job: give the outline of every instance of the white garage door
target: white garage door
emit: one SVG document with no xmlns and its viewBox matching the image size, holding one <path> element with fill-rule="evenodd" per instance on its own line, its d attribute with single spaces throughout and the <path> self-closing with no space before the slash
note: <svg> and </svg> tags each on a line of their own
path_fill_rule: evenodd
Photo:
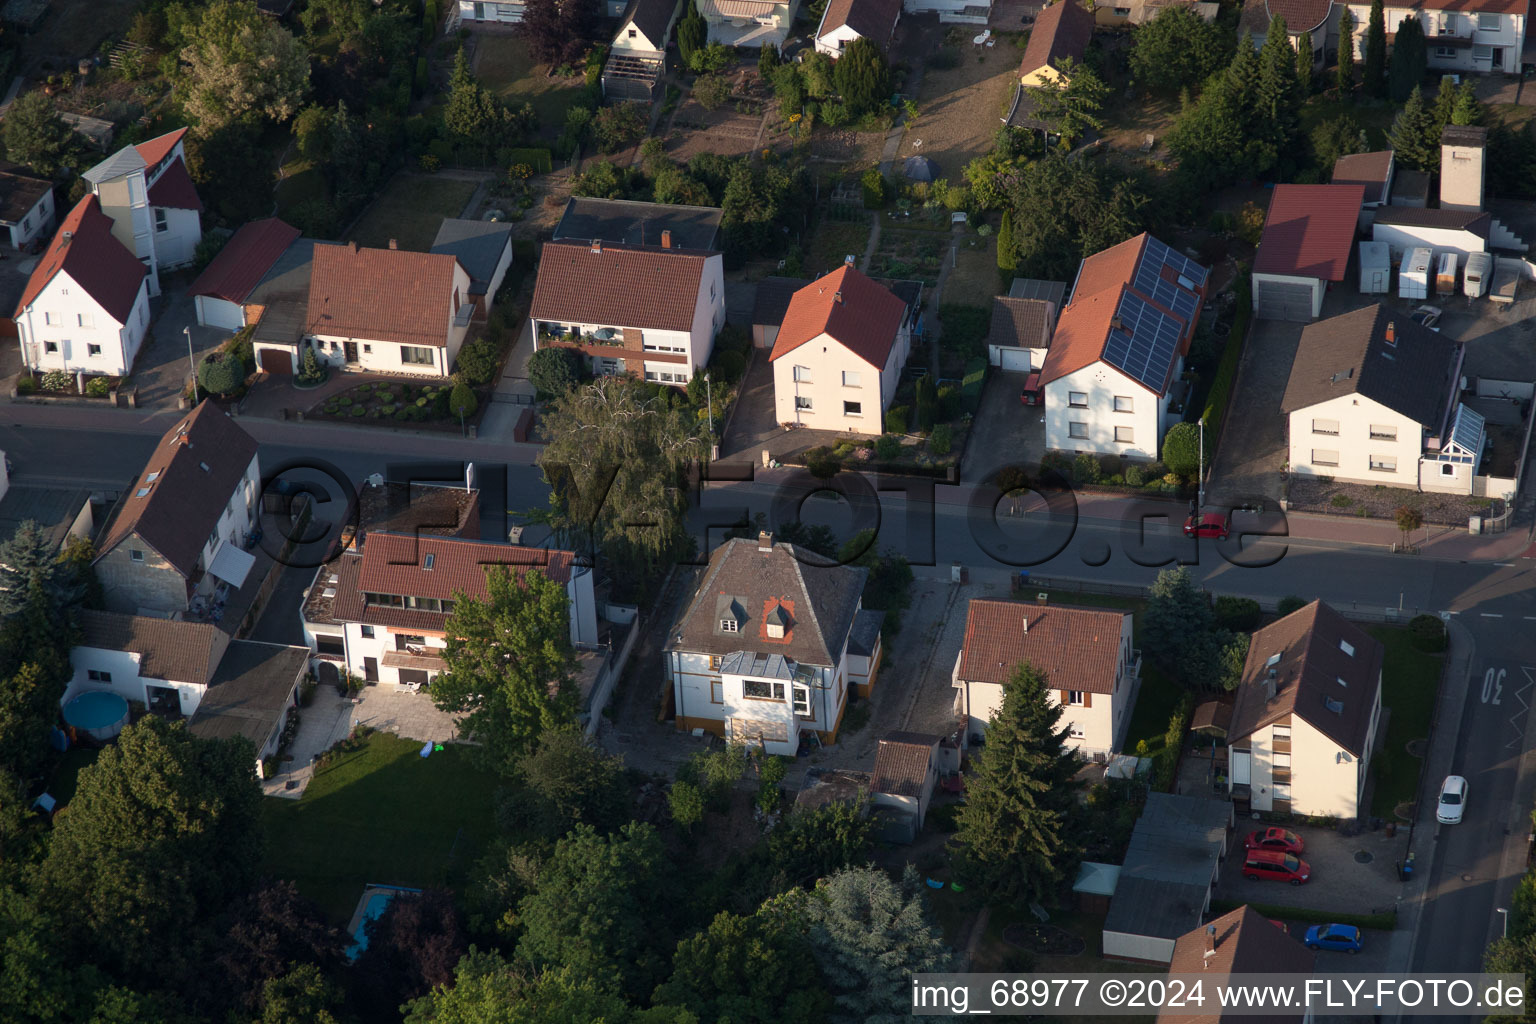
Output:
<svg viewBox="0 0 1536 1024">
<path fill-rule="evenodd" d="M 1309 285 L 1260 280 L 1254 283 L 1258 290 L 1256 314 L 1261 319 L 1296 321 L 1306 322 L 1312 320 L 1312 303 L 1313 289 Z"/>
<path fill-rule="evenodd" d="M 239 304 L 210 296 L 197 296 L 195 300 L 199 325 L 237 331 L 244 327 L 243 307 Z"/>
<path fill-rule="evenodd" d="M 1028 350 L 1008 347 L 999 348 L 1001 360 L 1000 368 L 1006 371 L 1030 372 L 1031 367 L 1030 353 Z"/>
</svg>

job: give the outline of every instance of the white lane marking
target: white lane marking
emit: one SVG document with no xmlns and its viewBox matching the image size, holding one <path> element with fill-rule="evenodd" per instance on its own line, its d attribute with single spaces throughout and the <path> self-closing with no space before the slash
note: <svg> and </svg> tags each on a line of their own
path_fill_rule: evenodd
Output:
<svg viewBox="0 0 1536 1024">
<path fill-rule="evenodd" d="M 1500 613 L 1480 613 L 1481 617 L 1490 618 L 1501 618 L 1504 616 Z"/>
</svg>

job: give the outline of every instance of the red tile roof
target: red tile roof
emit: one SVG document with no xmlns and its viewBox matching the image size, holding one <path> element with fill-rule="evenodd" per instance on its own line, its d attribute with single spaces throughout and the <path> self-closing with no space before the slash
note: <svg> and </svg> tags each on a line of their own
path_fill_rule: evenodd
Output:
<svg viewBox="0 0 1536 1024">
<path fill-rule="evenodd" d="M 771 360 L 776 360 L 824 333 L 828 335 L 878 370 L 883 370 L 906 313 L 906 304 L 889 290 L 849 265 L 845 265 L 800 289 L 791 299 L 772 351 Z"/>
<path fill-rule="evenodd" d="M 1225 984 L 1230 974 L 1313 974 L 1316 956 L 1295 938 L 1282 931 L 1257 911 L 1245 905 L 1190 931 L 1177 939 L 1168 968 L 1168 974 L 1202 975 L 1210 978 L 1213 985 Z M 1161 1012 L 1157 1019 L 1158 1024 L 1203 1024 L 1257 1022 L 1261 1018 L 1238 1010 L 1229 1010 L 1207 1003 L 1200 1012 L 1173 1010 Z M 1261 1019 L 1278 1024 L 1296 1024 L 1306 1016 L 1299 1008 L 1294 1014 L 1267 1016 Z"/>
<path fill-rule="evenodd" d="M 1328 185 L 1276 185 L 1252 270 L 1257 273 L 1317 278 L 1335 282 L 1343 280 L 1354 243 L 1359 215 L 1364 199 L 1364 186 L 1357 184 L 1332 184 Z"/>
<path fill-rule="evenodd" d="M 148 199 L 151 206 L 179 209 L 202 211 L 203 206 L 184 162 L 178 158 L 172 162 L 148 190 Z"/>
<path fill-rule="evenodd" d="M 445 347 L 454 307 L 454 284 L 457 261 L 452 255 L 411 252 L 406 250 L 361 248 L 355 244 L 315 246 L 312 265 L 305 332 L 318 335 L 377 340 L 409 345 Z M 467 281 L 459 303 L 469 302 Z"/>
<path fill-rule="evenodd" d="M 1123 282 L 1117 287 L 1089 294 L 1081 300 L 1069 304 L 1059 317 L 1040 375 L 1041 386 L 1091 365 L 1100 359 L 1125 286 Z"/>
<path fill-rule="evenodd" d="M 234 234 L 189 288 L 191 296 L 204 295 L 242 304 L 262 278 L 300 234 L 299 230 L 275 217 L 246 223 Z"/>
<path fill-rule="evenodd" d="M 1134 275 L 1149 235 L 1145 232 L 1085 258 L 1081 264 L 1069 300 L 1069 304 L 1082 296 L 1088 296 L 1131 281 Z"/>
<path fill-rule="evenodd" d="M 181 142 L 187 133 L 188 129 L 182 128 L 139 144 L 135 148 L 141 158 L 148 168 L 153 168 L 174 150 L 177 144 Z"/>
<path fill-rule="evenodd" d="M 357 587 L 364 592 L 444 599 L 452 599 L 456 592 L 479 598 L 486 597 L 485 566 L 505 565 L 518 576 L 531 569 L 542 569 L 550 579 L 563 584 L 571 579 L 572 553 L 422 534 L 397 534 L 374 532 L 366 539 Z"/>
<path fill-rule="evenodd" d="M 1113 694 L 1120 651 L 1123 624 L 1128 613 L 1057 605 L 1042 606 L 1009 601 L 973 599 L 969 603 L 965 636 L 957 678 L 968 682 L 1007 683 L 1020 663 L 1026 661 L 1047 674 L 1051 688 Z"/>
<path fill-rule="evenodd" d="M 1032 29 L 1018 73 L 1022 78 L 1045 66 L 1055 67 L 1057 61 L 1064 56 L 1080 60 L 1092 36 L 1095 16 L 1077 0 L 1060 0 L 1039 13 Z"/>
<path fill-rule="evenodd" d="M 603 326 L 691 332 L 706 263 L 712 254 L 694 250 L 668 250 L 659 248 L 563 241 L 546 243 L 541 253 L 535 290 L 529 314 L 532 319 Z"/>
<path fill-rule="evenodd" d="M 58 273 L 65 272 L 119 323 L 126 323 L 148 272 L 147 268 L 112 234 L 112 220 L 101 211 L 96 195 L 87 195 L 65 217 L 46 252 L 35 267 L 13 315 L 19 318 Z"/>
<path fill-rule="evenodd" d="M 1315 29 L 1328 18 L 1333 5 L 1333 0 L 1267 0 L 1267 11 L 1271 18 L 1278 17 L 1284 18 L 1288 34 L 1297 34 Z"/>
</svg>

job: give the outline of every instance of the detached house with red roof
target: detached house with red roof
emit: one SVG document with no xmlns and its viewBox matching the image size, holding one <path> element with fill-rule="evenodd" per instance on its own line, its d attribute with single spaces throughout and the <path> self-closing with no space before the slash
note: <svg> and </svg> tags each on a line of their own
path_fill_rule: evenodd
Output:
<svg viewBox="0 0 1536 1024">
<path fill-rule="evenodd" d="M 866 38 L 884 53 L 889 47 L 902 12 L 901 0 L 829 0 L 815 34 L 815 50 L 835 59 L 841 56 L 849 43 L 858 38 Z"/>
<path fill-rule="evenodd" d="M 1038 15 L 1032 28 L 1019 70 L 1020 84 L 1027 87 L 1043 85 L 1048 82 L 1066 80 L 1057 65 L 1064 59 L 1081 60 L 1094 31 L 1095 19 L 1093 12 L 1076 0 L 1058 0 Z"/>
<path fill-rule="evenodd" d="M 1252 310 L 1260 318 L 1308 322 L 1320 315 L 1328 285 L 1344 281 L 1366 192 L 1364 186 L 1356 184 L 1275 185 L 1252 271 Z"/>
<path fill-rule="evenodd" d="M 1179 375 L 1196 327 L 1208 286 L 1208 270 L 1145 233 L 1082 260 L 1068 303 L 1061 311 L 1040 376 L 1045 396 L 1047 449 L 1112 454 L 1149 460 L 1157 458 L 1163 433 L 1182 417 Z"/>
<path fill-rule="evenodd" d="M 34 269 L 13 314 L 23 363 L 32 370 L 123 376 L 130 372 L 150 322 L 149 297 L 151 293 L 149 272 L 116 235 L 112 220 L 103 212 L 97 195 L 86 195 L 66 217 Z"/>
<path fill-rule="evenodd" d="M 846 263 L 833 272 L 799 289 L 792 296 L 771 352 L 777 421 L 816 428 L 879 435 L 910 351 L 909 305 L 891 291 Z"/>
<path fill-rule="evenodd" d="M 159 274 L 162 269 L 173 269 L 191 263 L 202 234 L 200 215 L 203 208 L 187 168 L 183 142 L 188 129 L 181 129 L 134 146 L 126 147 L 82 174 L 100 203 L 101 209 L 113 222 L 113 235 L 148 268 L 151 295 L 159 295 Z"/>
</svg>

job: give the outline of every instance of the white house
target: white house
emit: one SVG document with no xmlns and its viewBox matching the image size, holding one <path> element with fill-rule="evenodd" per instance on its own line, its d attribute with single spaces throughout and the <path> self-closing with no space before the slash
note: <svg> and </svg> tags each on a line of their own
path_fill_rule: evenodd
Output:
<svg viewBox="0 0 1536 1024">
<path fill-rule="evenodd" d="M 869 39 L 882 53 L 888 50 L 901 15 L 901 0 L 829 0 L 815 33 L 814 44 L 816 50 L 834 59 L 842 55 L 848 44 L 859 38 Z"/>
<path fill-rule="evenodd" d="M 1263 974 L 1313 975 L 1316 955 L 1298 939 L 1246 904 L 1185 933 L 1176 939 L 1168 967 L 1169 975 L 1197 975 L 1214 986 L 1230 985 L 1232 975 Z M 1158 1012 L 1158 1024 L 1237 1024 L 1249 1018 L 1245 1010 L 1213 1003 L 1201 1005 L 1204 1012 L 1190 1012 L 1189 1008 L 1167 1009 Z M 1316 1015 L 1311 1007 L 1271 1016 L 1279 1024 L 1310 1024 Z"/>
<path fill-rule="evenodd" d="M 1412 8 L 1388 4 L 1384 9 L 1386 29 L 1391 38 L 1406 17 L 1417 18 L 1422 24 L 1426 38 L 1428 66 L 1432 70 L 1482 72 L 1520 72 L 1528 12 L 1525 0 L 1425 0 Z M 1346 3 L 1356 26 L 1354 37 L 1357 61 L 1362 60 L 1371 4 Z"/>
<path fill-rule="evenodd" d="M 394 533 L 369 532 L 359 553 L 347 552 L 318 570 L 302 611 L 305 639 L 319 659 L 342 665 L 348 674 L 413 690 L 427 684 L 447 667 L 441 652 L 446 645 L 445 627 L 457 597 L 487 598 L 487 568 L 502 565 L 517 578 L 533 570 L 564 586 L 570 598 L 570 640 L 578 649 L 598 644 L 597 611 L 592 568 L 576 563 L 571 553 L 418 532 Z"/>
<path fill-rule="evenodd" d="M 262 775 L 262 761 L 277 754 L 284 725 L 299 705 L 299 686 L 309 661 L 309 650 L 300 647 L 232 639 L 226 631 L 212 624 L 99 611 L 80 611 L 80 642 L 71 648 L 70 659 L 73 673 L 60 706 L 87 692 L 111 692 L 163 716 L 188 719 L 188 730 L 199 737 L 217 740 L 242 735 L 255 746 L 258 778 Z"/>
<path fill-rule="evenodd" d="M 659 245 L 618 245 L 599 240 L 588 243 L 550 242 L 543 246 L 529 317 L 534 323 L 535 348 L 559 345 L 574 348 L 587 357 L 595 375 L 633 373 L 647 380 L 683 386 L 707 365 L 716 335 L 725 322 L 723 258 L 719 253 L 673 248 L 671 234 L 663 230 Z"/>
<path fill-rule="evenodd" d="M 903 0 L 903 11 L 908 14 L 936 13 L 941 24 L 957 24 L 985 26 L 990 18 L 992 7 L 990 0 L 985 0 L 981 3 L 969 3 L 965 0 Z"/>
<path fill-rule="evenodd" d="M 1328 285 L 1345 280 L 1365 190 L 1359 185 L 1330 184 L 1326 185 L 1275 185 L 1252 271 L 1252 307 L 1258 318 L 1307 321 L 1319 316 Z"/>
<path fill-rule="evenodd" d="M 1004 688 L 1020 664 L 1027 663 L 1046 674 L 1051 701 L 1064 709 L 1062 725 L 1069 729 L 1070 743 L 1087 757 L 1101 759 L 1120 749 L 1139 684 L 1141 653 L 1132 646 L 1132 617 L 1127 613 L 1056 605 L 1042 606 L 1009 601 L 972 599 L 969 604 L 964 642 L 952 672 L 956 715 L 968 719 L 967 738 L 983 737 L 984 727 L 1002 704 Z"/>
<path fill-rule="evenodd" d="M 1093 34 L 1095 23 L 1094 14 L 1077 0 L 1058 0 L 1042 11 L 1033 24 L 1018 72 L 1022 86 L 1037 86 L 1064 79 L 1057 63 L 1065 59 L 1080 62 Z"/>
<path fill-rule="evenodd" d="M 1483 417 L 1458 401 L 1465 346 L 1377 304 L 1305 327 L 1280 408 L 1288 416 L 1290 473 L 1300 476 L 1327 476 L 1339 480 L 1415 490 L 1472 494 L 1485 441 Z"/>
<path fill-rule="evenodd" d="M 252 300 L 257 287 L 299 239 L 301 231 L 276 218 L 268 218 L 248 223 L 239 228 L 191 285 L 188 293 L 193 296 L 198 324 L 237 331 L 257 321 L 264 310 L 262 304 Z"/>
<path fill-rule="evenodd" d="M 9 243 L 13 248 L 22 249 L 35 239 L 51 231 L 55 221 L 55 208 L 52 181 L 8 172 L 0 172 L 0 226 L 6 229 Z"/>
<path fill-rule="evenodd" d="M 1353 819 L 1360 815 L 1381 713 L 1383 646 L 1324 602 L 1315 601 L 1253 634 L 1228 730 L 1229 790 L 1239 799 L 1246 796 L 1252 810 Z"/>
<path fill-rule="evenodd" d="M 1208 271 L 1145 233 L 1082 260 L 1069 302 L 1060 313 L 1041 375 L 1046 409 L 1046 448 L 1070 452 L 1092 452 L 1155 460 L 1166 428 L 1182 419 L 1186 384 L 1177 380 L 1197 324 L 1207 288 Z"/>
<path fill-rule="evenodd" d="M 495 297 L 513 260 L 511 228 L 508 223 L 454 218 L 445 218 L 431 247 L 431 253 L 450 255 L 457 259 L 470 278 L 469 294 L 477 309 L 477 316 L 488 314 L 494 306 Z"/>
<path fill-rule="evenodd" d="M 861 597 L 868 570 L 844 565 L 816 565 L 814 555 L 763 534 L 756 540 L 735 538 L 716 548 L 689 605 L 672 630 L 662 653 L 678 731 L 706 730 L 731 742 L 761 744 L 767 752 L 794 756 L 806 734 L 815 733 L 822 743 L 835 742 L 851 686 L 868 691 L 875 679 L 857 673 L 859 666 L 874 671 L 880 660 L 878 633 L 883 614 L 863 610 Z M 863 649 L 854 665 L 859 634 L 875 636 L 874 650 Z"/>
<path fill-rule="evenodd" d="M 1256 47 L 1262 45 L 1274 16 L 1285 18 L 1288 38 L 1293 48 L 1299 49 L 1304 35 L 1310 35 L 1315 66 L 1319 68 L 1338 43 L 1338 24 L 1343 6 L 1331 0 L 1244 0 L 1239 16 L 1238 35 L 1247 34 Z M 1365 22 L 1357 19 L 1355 34 L 1357 39 L 1363 35 Z"/>
<path fill-rule="evenodd" d="M 911 346 L 907 303 L 847 263 L 794 293 L 771 351 L 777 422 L 871 435 L 883 433 L 884 414 L 894 397 Z"/>
<path fill-rule="evenodd" d="M 522 21 L 525 8 L 525 0 L 457 0 L 458 19 L 462 22 L 476 22 L 514 24 Z"/>
<path fill-rule="evenodd" d="M 621 19 L 620 25 L 612 41 L 611 52 L 632 56 L 659 59 L 664 55 L 672 29 L 681 9 L 681 0 L 630 0 Z"/>
<path fill-rule="evenodd" d="M 761 48 L 765 46 L 783 46 L 787 40 L 799 6 L 799 0 L 693 0 L 706 23 L 707 41 L 735 47 Z"/>
<path fill-rule="evenodd" d="M 1000 296 L 994 298 L 987 343 L 989 364 L 1007 371 L 1028 372 L 1042 370 L 1048 351 L 1055 324 L 1057 308 L 1055 303 L 1047 300 L 1018 298 Z"/>
<path fill-rule="evenodd" d="M 188 129 L 183 128 L 140 144 L 126 147 L 82 174 L 100 203 L 102 211 L 113 221 L 113 235 L 148 268 L 151 295 L 160 294 L 159 276 L 161 269 L 173 269 L 191 263 L 202 234 L 200 214 L 203 208 L 186 166 L 183 141 Z"/>
<path fill-rule="evenodd" d="M 1462 264 L 1469 253 L 1487 251 L 1493 216 L 1486 211 L 1386 206 L 1378 209 L 1373 216 L 1372 240 L 1388 244 L 1394 262 L 1398 261 L 1406 250 L 1421 247 L 1433 249 L 1437 255 L 1446 252 L 1455 252 Z"/>
<path fill-rule="evenodd" d="M 13 315 L 24 365 L 36 371 L 62 370 L 93 375 L 125 376 L 130 372 L 150 323 L 149 284 L 146 268 L 114 235 L 112 222 L 102 211 L 95 195 L 85 196 L 64 220 L 49 247 L 33 269 Z"/>
</svg>

